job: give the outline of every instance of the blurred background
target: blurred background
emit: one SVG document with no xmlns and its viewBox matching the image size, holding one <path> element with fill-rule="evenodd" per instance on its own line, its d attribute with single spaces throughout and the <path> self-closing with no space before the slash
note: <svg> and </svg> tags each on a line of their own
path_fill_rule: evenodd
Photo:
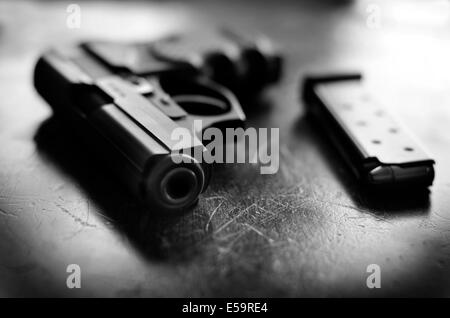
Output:
<svg viewBox="0 0 450 318">
<path fill-rule="evenodd" d="M 286 1 L 205 1 L 0 1 L 0 296 L 372 296 L 449 295 L 450 233 L 450 108 L 450 2 L 445 0 L 353 1 Z M 147 41 L 175 32 L 224 25 L 239 31 L 257 31 L 267 35 L 281 48 L 286 60 L 282 81 L 267 90 L 247 108 L 248 126 L 280 128 L 281 168 L 276 176 L 260 176 L 254 166 L 233 166 L 216 169 L 211 185 L 192 213 L 176 220 L 161 220 L 146 216 L 122 188 L 93 168 L 83 152 L 57 128 L 41 129 L 51 115 L 50 109 L 33 89 L 32 72 L 37 58 L 48 47 L 69 45 L 81 40 Z M 437 161 L 435 182 L 426 201 L 378 198 L 374 201 L 364 196 L 330 145 L 304 116 L 304 110 L 299 98 L 300 78 L 309 71 L 326 72 L 341 70 L 361 71 L 373 91 L 415 134 Z M 371 290 L 366 287 L 366 266 L 373 263 L 380 264 L 383 274 L 381 290 Z M 66 288 L 66 265 L 79 263 L 83 274 L 81 290 Z"/>
</svg>

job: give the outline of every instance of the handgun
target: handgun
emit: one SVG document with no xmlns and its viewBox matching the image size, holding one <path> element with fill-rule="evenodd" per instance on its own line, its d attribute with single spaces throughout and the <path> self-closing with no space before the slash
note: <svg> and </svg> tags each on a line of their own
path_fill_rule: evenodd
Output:
<svg viewBox="0 0 450 318">
<path fill-rule="evenodd" d="M 192 131 L 191 143 L 181 144 L 172 138 L 171 133 L 178 127 L 192 129 L 194 120 L 202 120 L 202 130 L 209 127 L 228 128 L 244 126 L 245 115 L 235 94 L 254 94 L 279 78 L 282 61 L 277 50 L 273 49 L 267 39 L 245 37 L 224 29 L 217 31 L 177 34 L 146 42 L 121 43 L 104 41 L 89 41 L 66 47 L 49 49 L 39 58 L 34 71 L 34 84 L 36 89 L 52 108 L 56 118 L 60 118 L 84 140 L 89 152 L 113 173 L 142 201 L 154 211 L 169 214 L 176 214 L 184 211 L 196 203 L 200 194 L 205 191 L 210 179 L 211 167 L 190 154 L 207 151 L 199 137 L 202 131 Z"/>
</svg>

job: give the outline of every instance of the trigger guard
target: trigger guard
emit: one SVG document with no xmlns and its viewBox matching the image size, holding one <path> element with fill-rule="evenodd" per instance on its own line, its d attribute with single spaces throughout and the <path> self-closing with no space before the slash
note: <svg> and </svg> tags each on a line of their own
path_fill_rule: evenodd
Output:
<svg viewBox="0 0 450 318">
<path fill-rule="evenodd" d="M 187 113 L 187 118 L 183 119 L 183 126 L 192 126 L 193 120 L 202 120 L 203 129 L 210 127 L 224 128 L 231 127 L 229 128 L 243 126 L 246 118 L 239 102 L 232 92 L 226 88 L 204 77 L 198 77 L 189 79 L 183 78 L 184 79 L 170 77 L 164 78 L 162 77 L 158 79 L 158 85 L 164 93 L 170 96 L 175 103 Z M 193 108 L 201 106 L 201 104 L 205 105 L 203 111 L 197 111 Z M 208 110 L 208 107 L 215 107 L 216 111 L 212 110 Z M 191 102 L 190 106 L 187 102 Z"/>
</svg>

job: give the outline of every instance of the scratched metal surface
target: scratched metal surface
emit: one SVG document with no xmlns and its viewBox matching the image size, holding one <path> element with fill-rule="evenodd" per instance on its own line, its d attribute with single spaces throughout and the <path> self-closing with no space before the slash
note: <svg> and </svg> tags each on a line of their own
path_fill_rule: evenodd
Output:
<svg viewBox="0 0 450 318">
<path fill-rule="evenodd" d="M 80 29 L 67 29 L 65 25 L 67 2 L 24 2 L 0 2 L 0 296 L 320 296 L 449 295 L 450 278 L 450 135 L 448 131 L 450 112 L 448 58 L 450 50 L 448 17 L 439 9 L 415 8 L 406 2 L 379 2 L 382 16 L 379 30 L 367 27 L 367 2 L 271 2 L 260 5 L 254 1 L 125 3 L 99 3 L 81 2 L 82 22 Z M 247 104 L 249 125 L 280 128 L 281 164 L 277 175 L 261 176 L 257 165 L 229 165 L 215 168 L 213 181 L 193 212 L 177 219 L 163 220 L 148 216 L 109 174 L 97 171 L 87 153 L 50 118 L 49 107 L 35 94 L 31 80 L 32 69 L 38 55 L 45 47 L 56 44 L 63 45 L 83 38 L 142 39 L 191 26 L 222 23 L 245 29 L 260 30 L 279 42 L 286 53 L 286 70 L 282 81 L 263 95 L 258 102 Z M 422 198 L 412 194 L 402 198 L 370 197 L 360 190 L 327 140 L 305 116 L 298 98 L 298 78 L 307 70 L 352 69 L 363 70 L 379 96 L 415 133 L 437 160 L 436 179 L 429 196 Z M 382 270 L 381 290 L 369 290 L 366 286 L 366 266 L 373 263 L 380 265 Z M 66 265 L 79 264 L 82 271 L 81 289 L 67 289 L 66 284 Z"/>
</svg>

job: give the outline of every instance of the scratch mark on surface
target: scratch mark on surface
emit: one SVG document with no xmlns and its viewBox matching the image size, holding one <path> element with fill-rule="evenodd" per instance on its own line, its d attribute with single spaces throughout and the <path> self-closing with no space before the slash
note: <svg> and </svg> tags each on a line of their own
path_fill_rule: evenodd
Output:
<svg viewBox="0 0 450 318">
<path fill-rule="evenodd" d="M 278 201 L 273 199 L 269 199 L 269 201 L 271 201 L 276 204 L 280 205 L 287 209 L 291 209 L 291 207 Z"/>
<path fill-rule="evenodd" d="M 389 221 L 389 220 L 373 214 L 370 210 L 368 210 L 356 207 L 351 205 L 333 202 L 322 200 L 315 198 L 307 198 L 302 201 L 303 202 L 321 203 L 324 204 L 349 209 L 362 213 L 365 215 L 370 214 L 375 220 L 385 222 L 391 224 L 393 223 Z M 273 199 L 269 199 L 275 203 L 280 205 L 288 209 L 293 209 L 295 208 L 285 204 Z M 359 217 L 362 218 L 366 218 L 363 216 Z"/>
<path fill-rule="evenodd" d="M 58 204 L 55 205 L 63 212 L 68 215 L 76 222 L 84 226 L 95 228 L 98 227 L 94 224 L 92 224 L 82 220 L 81 218 L 73 214 L 67 209 Z"/>
<path fill-rule="evenodd" d="M 367 210 L 349 205 L 339 203 L 317 200 L 318 201 L 323 203 L 340 207 L 345 208 L 351 209 L 364 214 L 365 215 L 370 214 L 375 220 L 385 222 L 391 224 L 393 223 L 389 221 L 389 220 L 373 214 L 370 210 Z M 347 218 L 351 218 L 353 217 L 349 217 Z M 362 215 L 361 218 L 363 218 Z"/>
<path fill-rule="evenodd" d="M 260 206 L 258 206 L 258 210 L 259 209 L 266 213 L 270 214 L 274 216 L 276 216 L 276 213 L 275 213 L 264 208 Z"/>
<path fill-rule="evenodd" d="M 298 205 L 298 207 L 286 204 L 284 204 L 274 199 L 269 199 L 269 201 L 271 201 L 275 204 L 280 206 L 288 211 L 292 214 L 300 207 Z"/>
<path fill-rule="evenodd" d="M 251 225 L 247 223 L 244 223 L 242 224 L 251 230 L 254 231 L 254 232 L 267 240 L 268 240 L 269 243 L 273 243 L 274 241 L 274 240 L 257 229 Z"/>
<path fill-rule="evenodd" d="M 211 221 L 217 211 L 222 205 L 224 202 L 225 201 L 221 201 L 218 205 L 213 211 L 210 216 L 205 227 L 205 231 L 208 232 Z"/>
<path fill-rule="evenodd" d="M 244 229 L 237 233 L 236 234 L 234 238 L 226 247 L 226 250 L 228 254 L 232 253 L 232 249 L 235 243 L 248 232 L 248 229 Z"/>
<path fill-rule="evenodd" d="M 302 247 L 302 245 L 296 240 L 290 237 L 287 237 L 287 242 L 292 245 L 295 245 L 297 247 Z"/>
<path fill-rule="evenodd" d="M 216 234 L 220 232 L 227 227 L 238 218 L 244 214 L 247 210 L 254 206 L 256 206 L 256 203 L 254 203 L 252 204 L 243 210 L 237 215 L 228 221 L 226 222 L 216 230 L 213 234 Z"/>
<path fill-rule="evenodd" d="M 222 235 L 216 239 L 216 240 L 220 242 L 224 242 L 228 241 L 232 239 L 234 240 L 235 237 L 240 235 L 243 233 L 242 232 L 237 232 L 239 231 L 231 233 Z"/>
<path fill-rule="evenodd" d="M 2 208 L 0 208 L 0 214 L 1 214 L 5 216 L 12 217 L 16 217 L 16 218 L 19 216 L 15 215 L 17 214 L 11 213 L 7 211 Z"/>
</svg>

